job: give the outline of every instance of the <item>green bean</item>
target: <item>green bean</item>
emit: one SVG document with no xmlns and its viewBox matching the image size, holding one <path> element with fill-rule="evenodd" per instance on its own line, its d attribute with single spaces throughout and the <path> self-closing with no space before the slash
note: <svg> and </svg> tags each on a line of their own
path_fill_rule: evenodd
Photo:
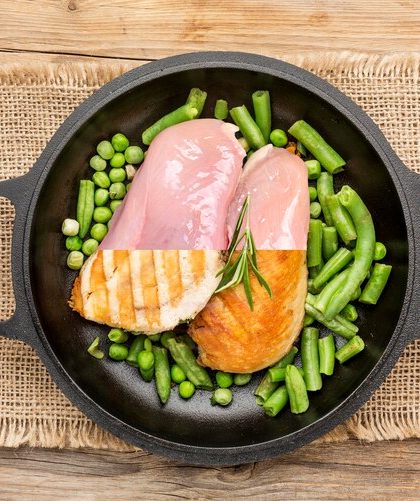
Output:
<svg viewBox="0 0 420 501">
<path fill-rule="evenodd" d="M 361 295 L 362 292 L 361 287 L 358 287 L 354 292 L 352 296 L 350 297 L 350 301 L 354 301 L 358 300 Z"/>
<path fill-rule="evenodd" d="M 106 205 L 109 199 L 109 194 L 108 190 L 101 188 L 95 190 L 94 196 L 94 200 L 95 206 L 100 207 Z"/>
<path fill-rule="evenodd" d="M 107 166 L 107 162 L 102 157 L 98 155 L 94 155 L 90 160 L 89 164 L 91 168 L 92 168 L 96 171 L 101 171 L 105 170 Z"/>
<path fill-rule="evenodd" d="M 169 349 L 168 341 L 171 339 L 175 338 L 175 333 L 171 331 L 168 331 L 163 333 L 162 332 L 160 341 L 162 345 L 163 346 L 168 349 Z"/>
<path fill-rule="evenodd" d="M 318 196 L 316 187 L 311 186 L 310 185 L 308 189 L 309 193 L 310 202 L 312 202 L 316 201 Z"/>
<path fill-rule="evenodd" d="M 254 108 L 255 121 L 261 132 L 264 138 L 266 144 L 267 144 L 270 136 L 271 126 L 271 109 L 270 96 L 269 91 L 265 90 L 256 90 L 252 95 L 253 106 Z"/>
<path fill-rule="evenodd" d="M 319 273 L 314 280 L 313 284 L 316 289 L 320 288 L 335 275 L 350 263 L 354 256 L 352 251 L 345 248 L 340 248 L 327 262 L 322 268 Z"/>
<path fill-rule="evenodd" d="M 211 399 L 211 404 L 213 405 L 217 405 L 226 406 L 230 404 L 232 400 L 233 396 L 231 390 L 226 388 L 219 388 L 214 391 L 212 396 Z"/>
<path fill-rule="evenodd" d="M 297 141 L 296 146 L 296 148 L 298 152 L 302 157 L 306 157 L 307 155 L 307 151 L 305 147 L 301 141 Z"/>
<path fill-rule="evenodd" d="M 109 357 L 114 360 L 118 361 L 122 361 L 126 359 L 128 355 L 128 349 L 125 345 L 116 343 L 114 343 L 110 345 L 109 350 Z"/>
<path fill-rule="evenodd" d="M 140 373 L 144 380 L 148 382 L 152 380 L 154 375 L 155 365 L 155 358 L 153 352 L 144 350 L 138 354 L 137 362 L 138 360 L 138 365 Z"/>
<path fill-rule="evenodd" d="M 309 315 L 305 314 L 303 322 L 303 327 L 307 327 L 313 324 L 315 320 L 314 318 Z"/>
<path fill-rule="evenodd" d="M 376 242 L 375 247 L 374 256 L 374 260 L 377 261 L 381 260 L 386 256 L 387 252 L 387 250 L 384 244 L 380 242 Z"/>
<path fill-rule="evenodd" d="M 366 304 L 375 305 L 382 293 L 385 287 L 392 269 L 392 266 L 383 264 L 375 263 L 372 273 L 367 283 L 362 292 L 361 296 L 359 297 L 359 301 Z"/>
<path fill-rule="evenodd" d="M 107 223 L 112 217 L 112 210 L 107 207 L 97 207 L 94 209 L 93 216 L 93 220 L 98 223 Z"/>
<path fill-rule="evenodd" d="M 215 118 L 220 120 L 224 120 L 227 118 L 229 114 L 228 105 L 227 101 L 222 99 L 218 99 L 216 102 L 214 110 L 214 116 Z"/>
<path fill-rule="evenodd" d="M 321 260 L 319 265 L 311 267 L 308 270 L 310 279 L 313 281 L 319 274 L 324 265 L 324 261 L 322 256 L 321 255 Z"/>
<path fill-rule="evenodd" d="M 322 257 L 322 224 L 320 220 L 310 219 L 309 226 L 308 240 L 307 249 L 307 267 L 313 267 L 319 265 L 321 261 Z"/>
<path fill-rule="evenodd" d="M 326 318 L 329 320 L 335 317 L 345 306 L 366 277 L 372 263 L 375 246 L 375 231 L 372 218 L 367 208 L 359 196 L 353 189 L 348 186 L 344 186 L 341 190 L 339 194 L 341 204 L 348 209 L 356 228 L 357 236 L 356 247 L 354 251 L 355 257 L 348 280 L 338 292 L 333 297 L 324 312 Z"/>
<path fill-rule="evenodd" d="M 322 290 L 317 297 L 316 303 L 316 307 L 319 311 L 324 312 L 331 299 L 336 293 L 336 292 L 342 288 L 344 284 L 348 279 L 350 272 L 350 268 L 347 268 L 340 273 L 335 276 Z"/>
<path fill-rule="evenodd" d="M 114 154 L 115 152 L 111 142 L 110 142 L 106 140 L 102 140 L 97 146 L 97 152 L 101 158 L 102 157 L 105 160 L 110 160 Z"/>
<path fill-rule="evenodd" d="M 347 245 L 353 240 L 357 238 L 356 230 L 351 217 L 347 210 L 340 203 L 338 195 L 327 196 L 326 202 L 332 218 L 333 219 L 333 223 L 339 235 L 345 244 Z"/>
<path fill-rule="evenodd" d="M 124 155 L 125 159 L 128 164 L 139 164 L 143 161 L 144 157 L 144 154 L 142 149 L 138 146 L 129 146 L 125 151 Z"/>
<path fill-rule="evenodd" d="M 278 384 L 272 382 L 268 373 L 266 373 L 262 379 L 260 383 L 254 393 L 256 397 L 256 403 L 261 406 L 270 396 L 274 392 L 278 386 Z M 294 345 L 288 353 L 275 364 L 274 363 L 273 367 L 284 368 L 293 362 L 298 350 Z"/>
<path fill-rule="evenodd" d="M 114 328 L 109 331 L 108 335 L 108 339 L 114 343 L 121 344 L 121 343 L 125 343 L 128 339 L 129 337 L 127 333 L 120 329 Z"/>
<path fill-rule="evenodd" d="M 73 270 L 78 270 L 82 267 L 84 259 L 84 255 L 79 251 L 72 251 L 68 254 L 67 259 L 67 267 Z"/>
<path fill-rule="evenodd" d="M 77 205 L 77 220 L 79 224 L 79 236 L 84 239 L 89 229 L 92 219 L 94 208 L 94 183 L 89 180 L 81 180 L 79 190 Z"/>
<path fill-rule="evenodd" d="M 195 350 L 197 347 L 195 343 L 191 337 L 187 334 L 185 334 L 187 333 L 183 334 L 178 337 L 179 341 L 184 342 L 191 350 Z"/>
<path fill-rule="evenodd" d="M 186 104 L 189 105 L 194 108 L 197 109 L 197 114 L 195 118 L 199 118 L 201 115 L 202 111 L 204 107 L 207 96 L 207 92 L 203 91 L 198 88 L 192 88 L 189 94 L 187 99 Z"/>
<path fill-rule="evenodd" d="M 286 368 L 286 372 L 285 381 L 290 403 L 290 408 L 292 413 L 297 414 L 305 412 L 309 406 L 309 401 L 305 384 L 305 382 L 298 369 L 298 368 L 292 365 L 288 365 Z"/>
<path fill-rule="evenodd" d="M 144 341 L 144 346 L 143 350 L 146 351 L 152 352 L 153 346 L 149 336 L 148 335 Z"/>
<path fill-rule="evenodd" d="M 112 201 L 113 200 L 118 200 L 123 199 L 126 194 L 126 189 L 125 185 L 121 182 L 118 182 L 111 184 L 109 188 L 109 195 Z"/>
<path fill-rule="evenodd" d="M 216 382 L 219 387 L 222 388 L 229 388 L 233 383 L 233 378 L 232 374 L 220 371 L 217 371 L 215 375 Z"/>
<path fill-rule="evenodd" d="M 343 170 L 342 168 L 345 164 L 345 160 L 329 145 L 326 142 L 316 130 L 303 120 L 299 120 L 291 126 L 288 132 L 301 142 L 321 164 L 326 170 L 332 174 L 335 174 Z"/>
<path fill-rule="evenodd" d="M 155 381 L 156 389 L 162 404 L 165 404 L 169 398 L 170 394 L 171 386 L 171 376 L 168 358 L 168 354 L 166 349 L 162 347 L 154 346 L 153 350 L 155 366 Z"/>
<path fill-rule="evenodd" d="M 305 386 L 308 391 L 317 391 L 321 389 L 322 385 L 322 380 L 320 372 L 319 363 L 318 341 L 319 337 L 319 330 L 313 327 L 308 327 L 303 329 L 301 337 L 301 350 L 302 366 L 304 373 Z"/>
<path fill-rule="evenodd" d="M 238 137 L 238 141 L 245 151 L 246 152 L 248 152 L 250 149 L 250 147 L 247 141 L 244 137 L 240 137 L 239 139 Z"/>
<path fill-rule="evenodd" d="M 91 237 L 99 242 L 101 242 L 106 235 L 108 231 L 108 229 L 106 225 L 102 223 L 97 223 L 92 226 L 90 233 Z"/>
<path fill-rule="evenodd" d="M 358 327 L 353 324 L 340 315 L 336 315 L 335 319 L 327 320 L 325 316 L 315 307 L 316 301 L 315 297 L 308 293 L 305 305 L 305 310 L 307 314 L 315 318 L 315 319 L 333 332 L 347 339 L 351 339 L 359 331 Z"/>
<path fill-rule="evenodd" d="M 234 377 L 234 384 L 238 386 L 243 386 L 249 383 L 250 382 L 252 378 L 252 374 L 245 373 L 241 373 L 239 374 L 235 374 Z"/>
<path fill-rule="evenodd" d="M 124 151 L 128 148 L 129 144 L 129 140 L 128 139 L 125 135 L 121 133 L 117 133 L 112 137 L 111 142 L 112 145 L 115 151 L 119 152 L 123 152 Z"/>
<path fill-rule="evenodd" d="M 67 250 L 72 251 L 79 251 L 82 247 L 82 243 L 83 245 L 82 239 L 78 236 L 68 236 L 66 239 L 65 245 Z"/>
<path fill-rule="evenodd" d="M 318 179 L 321 173 L 321 166 L 318 160 L 312 159 L 313 160 L 309 160 L 305 161 L 306 166 L 308 171 L 308 178 L 309 180 L 313 180 Z"/>
<path fill-rule="evenodd" d="M 106 172 L 95 172 L 92 177 L 93 182 L 98 186 L 103 189 L 107 189 L 109 188 L 111 183 L 109 178 Z"/>
<path fill-rule="evenodd" d="M 125 181 L 126 177 L 126 170 L 123 168 L 112 168 L 109 173 L 109 177 L 111 182 L 114 183 L 121 182 Z"/>
<path fill-rule="evenodd" d="M 321 173 L 317 181 L 317 189 L 318 199 L 321 205 L 322 210 L 326 224 L 329 226 L 333 226 L 333 220 L 326 202 L 328 196 L 334 195 L 333 180 L 333 176 L 326 172 L 321 172 Z"/>
<path fill-rule="evenodd" d="M 87 349 L 87 352 L 92 356 L 97 359 L 103 359 L 104 357 L 104 353 L 99 349 L 99 345 L 100 339 L 98 335 L 92 342 Z"/>
<path fill-rule="evenodd" d="M 142 142 L 146 145 L 150 145 L 153 139 L 161 132 L 170 126 L 196 118 L 198 114 L 198 110 L 190 105 L 185 103 L 184 105 L 164 116 L 157 121 L 143 132 L 142 137 Z M 127 163 L 135 163 L 137 162 L 132 162 L 127 159 Z"/>
<path fill-rule="evenodd" d="M 94 253 L 97 249 L 99 244 L 98 243 L 95 239 L 91 238 L 83 242 L 82 249 L 81 249 L 83 253 L 87 256 L 89 256 Z"/>
<path fill-rule="evenodd" d="M 318 218 L 320 216 L 321 212 L 321 207 L 319 203 L 317 202 L 311 202 L 310 205 L 310 217 L 314 219 Z"/>
<path fill-rule="evenodd" d="M 270 417 L 274 417 L 284 408 L 287 403 L 289 399 L 287 388 L 283 385 L 276 389 L 270 397 L 266 401 L 263 405 L 264 412 Z"/>
<path fill-rule="evenodd" d="M 318 340 L 319 360 L 319 367 L 320 373 L 328 376 L 332 375 L 334 371 L 335 361 L 335 344 L 333 335 L 329 333 L 329 335 Z"/>
<path fill-rule="evenodd" d="M 63 221 L 62 226 L 62 231 L 63 235 L 68 236 L 77 236 L 79 232 L 80 227 L 79 222 L 73 219 L 67 218 Z"/>
<path fill-rule="evenodd" d="M 349 303 L 345 306 L 341 312 L 341 314 L 343 317 L 351 322 L 353 322 L 357 320 L 358 316 L 357 310 L 355 306 Z"/>
<path fill-rule="evenodd" d="M 144 346 L 144 342 L 146 338 L 144 335 L 139 335 L 134 338 L 134 339 L 130 346 L 128 354 L 126 360 L 130 365 L 134 366 L 138 366 L 138 354 L 142 351 L 143 351 Z"/>
<path fill-rule="evenodd" d="M 326 226 L 322 228 L 322 243 L 323 255 L 324 259 L 328 260 L 337 252 L 338 248 L 338 244 L 337 231 L 335 227 Z"/>
<path fill-rule="evenodd" d="M 195 387 L 193 383 L 189 381 L 185 381 L 181 382 L 178 388 L 179 395 L 184 399 L 188 399 L 190 398 L 194 395 L 195 391 Z"/>
<path fill-rule="evenodd" d="M 196 387 L 209 390 L 213 388 L 212 382 L 206 370 L 198 364 L 192 351 L 184 342 L 178 342 L 173 338 L 167 340 L 168 348 L 174 360 L 182 369 L 186 373 L 187 377 Z"/>
<path fill-rule="evenodd" d="M 307 288 L 308 292 L 309 292 L 312 294 L 317 294 L 323 289 L 319 289 L 315 288 L 313 284 L 314 280 L 314 279 L 309 278 L 311 279 L 308 279 Z"/>
<path fill-rule="evenodd" d="M 286 368 L 274 367 L 273 367 L 268 370 L 268 372 L 270 379 L 273 383 L 277 382 L 281 382 L 285 380 L 286 370 Z M 298 367 L 298 369 L 302 376 L 304 375 L 304 372 L 302 368 Z"/>
<path fill-rule="evenodd" d="M 150 335 L 149 334 L 148 338 L 152 343 L 158 343 L 160 340 L 161 335 L 159 332 L 158 334 Z"/>
<path fill-rule="evenodd" d="M 335 355 L 335 358 L 342 364 L 359 353 L 364 349 L 365 345 L 364 341 L 359 336 L 355 336 L 351 339 L 338 350 Z"/>
<path fill-rule="evenodd" d="M 120 168 L 124 166 L 125 162 L 125 156 L 123 153 L 119 152 L 118 152 L 114 154 L 110 161 L 110 166 L 113 168 Z M 114 169 L 111 169 L 111 173 L 112 171 Z"/>
<path fill-rule="evenodd" d="M 281 129 L 275 129 L 271 132 L 270 137 L 270 141 L 274 146 L 279 147 L 285 147 L 288 143 L 288 139 L 287 135 L 285 131 Z"/>
<path fill-rule="evenodd" d="M 239 128 L 242 134 L 246 139 L 251 148 L 256 149 L 260 148 L 266 144 L 264 137 L 260 129 L 251 116 L 245 105 L 241 105 L 243 106 L 233 108 L 229 111 L 232 118 L 235 123 Z"/>
<path fill-rule="evenodd" d="M 179 384 L 186 380 L 186 375 L 182 369 L 176 364 L 174 364 L 171 368 L 171 376 L 172 380 L 174 383 Z"/>
</svg>

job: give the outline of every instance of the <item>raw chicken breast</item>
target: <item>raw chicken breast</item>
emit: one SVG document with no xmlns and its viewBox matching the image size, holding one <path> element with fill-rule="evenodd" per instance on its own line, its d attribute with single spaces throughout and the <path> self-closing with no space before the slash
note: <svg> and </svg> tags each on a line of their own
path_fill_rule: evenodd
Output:
<svg viewBox="0 0 420 501">
<path fill-rule="evenodd" d="M 227 248 L 228 240 L 226 225 L 227 211 L 236 189 L 242 169 L 242 161 L 246 153 L 235 138 L 236 126 L 214 119 L 199 119 L 175 125 L 161 132 L 153 141 L 148 151 L 145 161 L 135 176 L 130 190 L 113 219 L 110 231 L 101 244 L 99 249 L 172 249 L 206 249 L 221 250 Z"/>
<path fill-rule="evenodd" d="M 309 203 L 307 173 L 306 165 L 299 157 L 290 153 L 284 149 L 267 145 L 253 154 L 246 164 L 237 189 L 234 200 L 229 209 L 227 224 L 229 237 L 231 237 L 246 196 L 250 193 L 250 224 L 257 249 L 295 250 L 299 249 L 306 250 L 309 219 Z"/>
</svg>

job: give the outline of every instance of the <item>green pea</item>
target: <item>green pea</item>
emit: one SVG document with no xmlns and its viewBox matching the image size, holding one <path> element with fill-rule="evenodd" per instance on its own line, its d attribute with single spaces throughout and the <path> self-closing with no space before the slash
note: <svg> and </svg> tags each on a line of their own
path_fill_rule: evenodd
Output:
<svg viewBox="0 0 420 501">
<path fill-rule="evenodd" d="M 111 218 L 113 213 L 112 212 L 110 208 L 106 207 L 97 207 L 94 209 L 93 216 L 93 220 L 98 223 L 107 223 Z"/>
<path fill-rule="evenodd" d="M 214 405 L 219 404 L 217 405 L 225 406 L 229 405 L 232 401 L 233 395 L 230 389 L 224 388 L 219 388 L 214 391 L 214 392 L 211 398 L 211 404 Z"/>
<path fill-rule="evenodd" d="M 317 190 L 315 187 L 311 186 L 308 188 L 309 194 L 310 202 L 312 202 L 316 201 L 317 197 L 318 197 Z"/>
<path fill-rule="evenodd" d="M 110 180 L 108 176 L 105 172 L 95 172 L 92 177 L 93 182 L 98 186 L 101 188 L 105 189 L 109 188 L 111 184 Z"/>
<path fill-rule="evenodd" d="M 130 189 L 132 185 L 131 181 L 130 184 L 129 182 L 126 186 L 126 191 L 128 192 Z"/>
<path fill-rule="evenodd" d="M 153 352 L 144 350 L 138 354 L 138 358 L 137 359 L 139 368 L 145 371 L 151 370 L 154 365 L 154 356 Z"/>
<path fill-rule="evenodd" d="M 215 376 L 217 385 L 221 388 L 229 388 L 233 383 L 233 376 L 229 373 L 218 371 Z"/>
<path fill-rule="evenodd" d="M 112 200 L 110 204 L 111 211 L 114 213 L 118 207 L 122 204 L 122 200 Z"/>
<path fill-rule="evenodd" d="M 128 355 L 128 347 L 122 344 L 114 343 L 110 345 L 109 350 L 109 357 L 114 360 L 118 361 L 122 361 L 126 359 Z"/>
<path fill-rule="evenodd" d="M 98 246 L 98 241 L 92 238 L 85 241 L 82 246 L 82 251 L 86 256 L 90 256 L 92 254 L 97 250 Z"/>
<path fill-rule="evenodd" d="M 70 269 L 74 270 L 78 270 L 82 267 L 84 259 L 84 255 L 79 251 L 71 251 L 68 256 L 67 259 L 67 265 Z"/>
<path fill-rule="evenodd" d="M 139 146 L 129 146 L 125 151 L 125 159 L 127 163 L 132 164 L 138 164 L 142 162 L 144 157 L 144 154 L 142 150 Z"/>
<path fill-rule="evenodd" d="M 113 200 L 117 199 L 118 200 L 123 199 L 126 194 L 126 190 L 125 185 L 121 182 L 116 182 L 118 183 L 114 183 L 109 187 L 109 191 L 110 197 Z"/>
<path fill-rule="evenodd" d="M 123 134 L 121 133 L 117 133 L 112 137 L 111 142 L 113 147 L 115 151 L 120 152 L 122 152 L 126 150 L 129 145 L 129 141 L 127 137 Z"/>
<path fill-rule="evenodd" d="M 96 241 L 101 242 L 106 235 L 108 231 L 108 229 L 106 225 L 102 223 L 97 223 L 92 226 L 90 233 L 91 237 L 96 240 Z"/>
<path fill-rule="evenodd" d="M 63 221 L 62 226 L 62 231 L 63 235 L 68 236 L 77 236 L 79 232 L 80 226 L 77 220 L 67 218 Z"/>
<path fill-rule="evenodd" d="M 114 149 L 110 141 L 102 140 L 97 146 L 97 152 L 100 157 L 105 160 L 109 160 L 113 157 L 114 153 Z"/>
<path fill-rule="evenodd" d="M 94 198 L 94 202 L 97 207 L 99 207 L 103 206 L 108 202 L 109 198 L 109 193 L 106 189 L 102 188 L 100 188 L 95 191 Z"/>
<path fill-rule="evenodd" d="M 70 236 L 66 238 L 66 242 L 65 243 L 67 250 L 72 251 L 79 251 L 82 247 L 82 239 L 78 236 Z"/>
<path fill-rule="evenodd" d="M 91 168 L 92 168 L 96 171 L 101 171 L 105 170 L 107 166 L 107 162 L 101 156 L 97 155 L 96 155 L 91 158 L 89 163 Z"/>
<path fill-rule="evenodd" d="M 281 129 L 275 129 L 271 132 L 270 136 L 270 140 L 273 145 L 277 147 L 283 147 L 287 145 L 288 141 L 287 135 L 285 131 Z"/>
<path fill-rule="evenodd" d="M 123 153 L 119 153 L 119 152 L 114 154 L 110 161 L 110 166 L 114 168 L 120 168 L 124 166 L 125 162 L 125 158 Z"/>
<path fill-rule="evenodd" d="M 127 333 L 120 329 L 114 328 L 109 331 L 108 335 L 108 339 L 114 343 L 121 344 L 121 343 L 125 343 L 128 339 L 129 337 Z"/>
<path fill-rule="evenodd" d="M 249 374 L 245 373 L 243 374 L 235 374 L 234 379 L 234 384 L 238 386 L 242 386 L 248 384 L 251 380 L 252 378 L 252 374 Z"/>
<path fill-rule="evenodd" d="M 125 169 L 121 168 L 112 168 L 109 173 L 109 177 L 112 183 L 122 182 L 125 181 L 126 177 L 126 173 Z"/>
<path fill-rule="evenodd" d="M 321 206 L 319 202 L 311 202 L 310 205 L 310 217 L 314 219 L 318 218 L 320 216 L 321 212 Z"/>
<path fill-rule="evenodd" d="M 184 399 L 188 399 L 192 397 L 193 396 L 195 392 L 195 388 L 194 384 L 189 381 L 185 381 L 181 382 L 178 388 L 179 395 Z"/>
<path fill-rule="evenodd" d="M 171 377 L 173 382 L 177 384 L 179 384 L 186 380 L 186 375 L 184 371 L 176 364 L 174 364 L 171 368 Z"/>
</svg>

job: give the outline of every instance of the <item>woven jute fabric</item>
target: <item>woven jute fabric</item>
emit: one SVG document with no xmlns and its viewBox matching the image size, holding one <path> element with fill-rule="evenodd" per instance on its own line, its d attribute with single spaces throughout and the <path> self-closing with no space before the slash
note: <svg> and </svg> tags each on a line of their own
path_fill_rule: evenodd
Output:
<svg viewBox="0 0 420 501">
<path fill-rule="evenodd" d="M 29 170 L 56 129 L 78 104 L 106 82 L 138 64 L 133 62 L 117 64 L 78 64 L 32 65 L 28 66 L 6 65 L 0 68 L 0 180 L 21 175 Z M 67 400 L 54 384 L 33 350 L 21 342 L 0 338 L 0 446 L 16 447 L 24 444 L 46 447 L 78 447 L 85 446 L 126 450 L 132 448 L 95 425 Z M 408 167 L 419 172 L 420 130 L 419 124 L 420 96 L 419 80 L 420 66 L 420 55 L 390 55 L 382 57 L 343 53 L 339 54 L 308 55 L 290 61 L 316 73 L 343 91 L 364 108 L 382 130 L 398 154 Z M 346 422 L 321 440 L 339 441 L 354 437 L 368 441 L 420 437 L 420 340 L 409 345 L 386 381 L 363 408 Z M 11 237 L 14 214 L 13 206 L 4 199 L 0 199 L 0 319 L 8 319 L 15 310 L 10 271 Z"/>
</svg>

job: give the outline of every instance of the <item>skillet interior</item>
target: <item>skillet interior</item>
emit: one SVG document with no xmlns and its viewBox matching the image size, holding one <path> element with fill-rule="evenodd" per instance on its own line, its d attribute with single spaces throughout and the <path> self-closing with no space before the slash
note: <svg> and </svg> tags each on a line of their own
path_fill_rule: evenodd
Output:
<svg viewBox="0 0 420 501">
<path fill-rule="evenodd" d="M 358 130 L 331 106 L 305 89 L 270 75 L 246 70 L 213 68 L 192 70 L 161 77 L 149 83 L 141 85 L 110 102 L 79 128 L 58 157 L 45 183 L 36 209 L 31 236 L 31 280 L 37 311 L 48 342 L 64 368 L 79 387 L 106 411 L 139 430 L 178 443 L 214 447 L 230 447 L 260 443 L 291 434 L 332 411 L 364 380 L 381 356 L 391 337 L 399 317 L 407 281 L 407 239 L 403 214 L 396 190 L 385 167 L 373 148 Z M 197 86 L 207 90 L 209 94 L 203 116 L 212 116 L 212 108 L 217 98 L 226 98 L 231 106 L 245 103 L 250 106 L 250 94 L 258 88 L 270 89 L 272 99 L 274 126 L 286 129 L 295 120 L 303 118 L 315 126 L 349 163 L 346 172 L 335 177 L 336 188 L 347 182 L 356 189 L 366 202 L 374 218 L 378 239 L 386 244 L 389 252 L 387 260 L 394 268 L 391 280 L 379 305 L 374 308 L 362 308 L 358 324 L 368 347 L 363 354 L 346 366 L 338 368 L 334 377 L 325 380 L 322 391 L 311 395 L 310 411 L 298 417 L 284 411 L 277 419 L 267 418 L 256 405 L 252 393 L 257 381 L 247 387 L 235 389 L 234 403 L 227 409 L 209 406 L 209 392 L 200 392 L 189 402 L 180 401 L 175 390 L 165 408 L 159 404 L 153 385 L 142 382 L 135 369 L 121 363 L 94 360 L 86 352 L 86 348 L 96 335 L 105 336 L 106 329 L 84 320 L 70 310 L 67 301 L 75 274 L 66 269 L 63 237 L 59 231 L 63 218 L 75 215 L 78 181 L 89 174 L 88 160 L 94 153 L 94 145 L 118 131 L 124 132 L 133 143 L 137 143 L 144 128 L 160 116 L 183 103 L 189 88 Z"/>
</svg>

